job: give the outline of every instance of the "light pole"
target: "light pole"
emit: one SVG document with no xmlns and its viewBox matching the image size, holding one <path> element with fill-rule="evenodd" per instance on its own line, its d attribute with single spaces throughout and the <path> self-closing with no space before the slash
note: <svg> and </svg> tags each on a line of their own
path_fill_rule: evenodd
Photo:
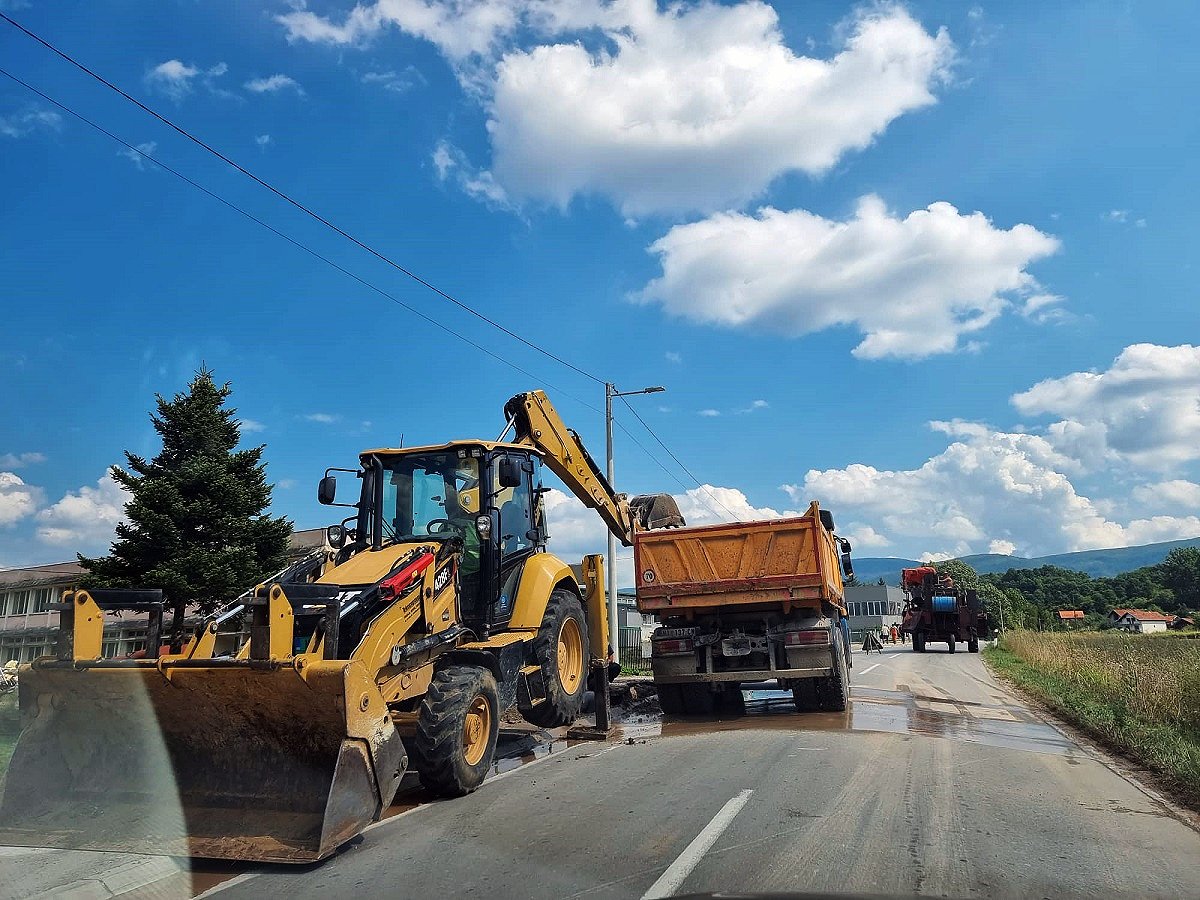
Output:
<svg viewBox="0 0 1200 900">
<path fill-rule="evenodd" d="M 616 538 L 610 530 L 608 537 L 607 574 L 608 588 L 608 616 L 611 645 L 619 660 L 619 637 L 617 607 Z M 610 487 L 615 491 L 614 474 L 612 399 L 616 397 L 662 392 L 666 389 L 661 386 L 649 387 L 634 391 L 619 392 L 613 383 L 605 383 L 606 392 L 605 413 L 607 461 L 607 479 Z"/>
</svg>

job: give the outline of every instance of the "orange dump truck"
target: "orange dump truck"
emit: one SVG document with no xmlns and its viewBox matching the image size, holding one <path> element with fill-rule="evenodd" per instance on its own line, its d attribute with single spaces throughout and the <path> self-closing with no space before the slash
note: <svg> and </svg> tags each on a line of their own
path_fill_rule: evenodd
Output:
<svg viewBox="0 0 1200 900">
<path fill-rule="evenodd" d="M 664 713 L 705 714 L 724 696 L 739 696 L 741 684 L 776 681 L 783 690 L 791 689 L 798 709 L 845 710 L 849 691 L 850 646 L 842 575 L 851 575 L 849 542 L 834 535 L 832 515 L 813 502 L 805 515 L 793 518 L 637 532 L 634 547 L 638 609 L 658 617 L 662 625 L 651 635 L 652 671 Z"/>
</svg>

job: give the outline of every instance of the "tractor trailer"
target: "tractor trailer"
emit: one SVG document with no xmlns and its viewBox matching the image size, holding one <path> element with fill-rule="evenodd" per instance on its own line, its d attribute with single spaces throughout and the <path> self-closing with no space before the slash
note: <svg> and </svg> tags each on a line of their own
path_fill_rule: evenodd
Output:
<svg viewBox="0 0 1200 900">
<path fill-rule="evenodd" d="M 958 643 L 965 643 L 969 652 L 979 653 L 979 638 L 987 636 L 989 629 L 987 619 L 975 590 L 962 587 L 948 574 L 939 573 L 932 565 L 902 570 L 901 581 L 907 600 L 902 622 L 903 632 L 912 635 L 913 652 L 925 652 L 928 642 L 946 642 L 949 653 L 954 653 Z"/>
</svg>

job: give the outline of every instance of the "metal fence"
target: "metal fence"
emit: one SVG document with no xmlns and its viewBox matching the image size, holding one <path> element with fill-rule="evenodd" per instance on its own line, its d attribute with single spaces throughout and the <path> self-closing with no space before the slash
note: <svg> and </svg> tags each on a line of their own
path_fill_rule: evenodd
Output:
<svg viewBox="0 0 1200 900">
<path fill-rule="evenodd" d="M 618 656 L 623 672 L 627 674 L 650 675 L 651 671 L 649 655 L 643 656 L 642 629 L 635 627 L 619 627 Z"/>
</svg>

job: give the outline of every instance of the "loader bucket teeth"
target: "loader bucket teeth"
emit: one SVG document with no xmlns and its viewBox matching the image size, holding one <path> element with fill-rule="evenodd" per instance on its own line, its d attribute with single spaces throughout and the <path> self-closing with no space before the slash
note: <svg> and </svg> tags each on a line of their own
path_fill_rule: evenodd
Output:
<svg viewBox="0 0 1200 900">
<path fill-rule="evenodd" d="M 379 692 L 359 663 L 318 662 L 301 672 L 292 667 L 254 667 L 246 661 L 213 661 L 205 665 L 159 669 L 152 663 L 114 667 L 36 666 L 22 675 L 20 686 L 23 728 L 8 770 L 0 816 L 0 844 L 106 850 L 259 861 L 303 863 L 323 859 L 377 818 L 391 801 L 408 760 Z"/>
</svg>

